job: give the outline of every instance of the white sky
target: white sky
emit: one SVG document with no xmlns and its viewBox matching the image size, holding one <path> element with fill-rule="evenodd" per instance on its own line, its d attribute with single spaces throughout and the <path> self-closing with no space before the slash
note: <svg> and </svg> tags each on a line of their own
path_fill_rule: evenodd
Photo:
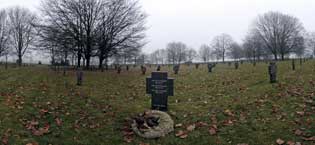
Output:
<svg viewBox="0 0 315 145">
<path fill-rule="evenodd" d="M 214 36 L 224 33 L 230 34 L 236 41 L 241 42 L 248 30 L 248 28 L 258 14 L 262 14 L 269 11 L 277 11 L 292 15 L 299 18 L 303 23 L 305 27 L 308 31 L 315 31 L 315 0 L 140 0 L 143 6 L 143 8 L 149 16 L 147 22 L 148 29 L 147 34 L 148 45 L 145 46 L 144 51 L 148 53 L 161 48 L 165 48 L 167 43 L 173 41 L 181 41 L 185 43 L 189 46 L 198 49 L 203 44 L 209 44 Z M 27 7 L 35 11 L 39 7 L 40 0 L 0 0 L 0 8 L 2 8 L 17 5 Z"/>
</svg>

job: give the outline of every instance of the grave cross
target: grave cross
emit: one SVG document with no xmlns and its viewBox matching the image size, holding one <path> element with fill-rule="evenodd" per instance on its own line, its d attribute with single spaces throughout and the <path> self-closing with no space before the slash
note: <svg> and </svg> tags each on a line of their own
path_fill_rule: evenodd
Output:
<svg viewBox="0 0 315 145">
<path fill-rule="evenodd" d="M 151 103 L 151 109 L 153 110 L 168 111 L 168 96 L 174 96 L 174 79 L 170 78 L 168 78 L 168 73 L 166 72 L 152 72 L 152 77 L 148 77 L 146 80 L 146 93 L 151 95 L 152 96 Z"/>
</svg>

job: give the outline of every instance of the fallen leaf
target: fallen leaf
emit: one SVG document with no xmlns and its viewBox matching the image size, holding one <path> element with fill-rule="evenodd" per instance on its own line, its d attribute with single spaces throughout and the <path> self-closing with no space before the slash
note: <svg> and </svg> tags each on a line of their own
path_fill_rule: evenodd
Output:
<svg viewBox="0 0 315 145">
<path fill-rule="evenodd" d="M 193 125 L 189 125 L 186 129 L 188 129 L 186 130 L 190 132 L 194 130 L 196 126 L 194 125 L 196 124 L 191 124 Z"/>
<path fill-rule="evenodd" d="M 60 118 L 56 118 L 55 120 L 57 125 L 60 126 L 62 125 L 62 120 Z"/>
<path fill-rule="evenodd" d="M 125 136 L 124 139 L 125 142 L 130 143 L 134 140 L 133 139 L 131 136 Z"/>
<path fill-rule="evenodd" d="M 31 142 L 33 143 L 28 143 L 25 145 L 40 145 L 36 142 Z"/>
<path fill-rule="evenodd" d="M 181 124 L 176 124 L 175 127 L 178 128 L 183 126 L 183 124 L 179 123 Z"/>
<path fill-rule="evenodd" d="M 295 135 L 299 136 L 302 135 L 303 132 L 299 129 L 298 129 L 296 130 L 295 131 Z"/>
<path fill-rule="evenodd" d="M 287 141 L 287 143 L 285 144 L 290 145 L 295 145 L 295 142 L 291 141 Z"/>
<path fill-rule="evenodd" d="M 304 116 L 305 112 L 301 111 L 298 111 L 295 113 L 301 116 Z"/>
<path fill-rule="evenodd" d="M 208 124 L 204 122 L 198 122 L 196 123 L 196 127 L 199 127 L 197 128 L 201 127 L 208 126 Z"/>
<path fill-rule="evenodd" d="M 187 132 L 181 130 L 179 131 L 175 134 L 175 136 L 180 138 L 183 139 L 188 137 L 188 136 Z"/>
<path fill-rule="evenodd" d="M 218 129 L 216 125 L 212 125 L 209 129 L 209 130 L 210 135 L 216 135 L 217 133 L 217 129 Z"/>
<path fill-rule="evenodd" d="M 281 145 L 285 143 L 285 141 L 279 138 L 279 139 L 276 140 L 276 143 L 279 145 Z"/>
<path fill-rule="evenodd" d="M 308 141 L 315 141 L 315 136 L 314 136 L 307 138 L 303 138 L 303 140 Z"/>
</svg>

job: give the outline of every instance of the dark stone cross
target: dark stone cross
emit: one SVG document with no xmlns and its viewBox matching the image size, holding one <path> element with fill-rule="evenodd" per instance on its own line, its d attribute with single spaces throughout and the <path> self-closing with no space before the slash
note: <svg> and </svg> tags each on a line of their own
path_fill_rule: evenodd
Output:
<svg viewBox="0 0 315 145">
<path fill-rule="evenodd" d="M 270 79 L 270 83 L 276 83 L 277 81 L 277 67 L 275 62 L 271 62 L 268 68 Z"/>
<path fill-rule="evenodd" d="M 157 71 L 161 71 L 161 66 L 159 64 L 157 67 Z"/>
<path fill-rule="evenodd" d="M 174 96 L 174 79 L 170 78 L 168 78 L 168 73 L 166 72 L 152 72 L 152 76 L 147 78 L 146 81 L 146 93 L 151 95 L 152 96 L 151 103 L 151 109 L 153 110 L 168 111 L 168 96 Z"/>
</svg>

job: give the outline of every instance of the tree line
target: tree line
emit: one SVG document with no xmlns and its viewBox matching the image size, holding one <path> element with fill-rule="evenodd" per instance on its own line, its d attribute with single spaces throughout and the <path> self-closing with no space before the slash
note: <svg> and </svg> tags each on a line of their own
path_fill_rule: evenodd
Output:
<svg viewBox="0 0 315 145">
<path fill-rule="evenodd" d="M 108 64 L 109 58 L 120 63 L 132 59 L 138 59 L 140 55 L 142 47 L 146 44 L 145 40 L 146 20 L 147 15 L 143 12 L 138 0 L 42 0 L 41 6 L 38 15 L 25 8 L 17 7 L 1 10 L 0 21 L 0 55 L 12 54 L 18 57 L 17 63 L 21 66 L 24 53 L 30 49 L 39 50 L 50 55 L 51 64 L 70 64 L 70 60 L 74 66 L 90 68 L 91 64 L 91 60 L 97 58 L 99 63 L 99 68 L 102 69 L 104 64 Z"/>
<path fill-rule="evenodd" d="M 193 49 L 189 49 L 183 42 L 170 42 L 165 49 L 159 49 L 155 51 L 148 56 L 148 62 L 161 64 L 166 63 L 181 63 L 190 62 L 193 60 L 198 60 L 203 62 L 218 61 L 224 62 L 228 59 L 237 61 L 242 60 L 258 61 L 261 60 L 284 60 L 291 57 L 311 57 L 315 55 L 315 32 L 307 32 L 298 18 L 278 12 L 269 12 L 258 16 L 250 27 L 246 36 L 241 43 L 237 43 L 229 34 L 222 34 L 215 36 L 209 44 L 204 44 L 199 48 L 198 52 Z"/>
<path fill-rule="evenodd" d="M 20 7 L 14 7 L 0 10 L 0 57 L 14 56 L 19 59 L 15 62 L 20 65 L 23 63 L 23 56 L 29 51 L 34 50 L 49 54 L 51 64 L 56 65 L 73 65 L 80 67 L 90 68 L 92 60 L 96 60 L 99 69 L 107 68 L 108 64 L 143 64 L 147 63 L 156 64 L 170 64 L 191 63 L 196 60 L 207 62 L 215 60 L 224 62 L 227 60 L 250 60 L 255 61 L 265 59 L 283 60 L 293 56 L 300 57 L 311 56 L 315 55 L 315 32 L 311 33 L 306 31 L 299 19 L 293 16 L 277 12 L 269 12 L 258 16 L 250 27 L 246 36 L 241 43 L 235 42 L 229 34 L 221 34 L 215 37 L 207 44 L 201 45 L 198 51 L 188 46 L 182 42 L 169 42 L 164 49 L 159 49 L 150 54 L 144 54 L 141 49 L 147 43 L 145 39 L 146 23 L 147 16 L 140 5 L 138 0 L 42 0 L 40 8 L 36 14 L 28 9 Z"/>
</svg>

